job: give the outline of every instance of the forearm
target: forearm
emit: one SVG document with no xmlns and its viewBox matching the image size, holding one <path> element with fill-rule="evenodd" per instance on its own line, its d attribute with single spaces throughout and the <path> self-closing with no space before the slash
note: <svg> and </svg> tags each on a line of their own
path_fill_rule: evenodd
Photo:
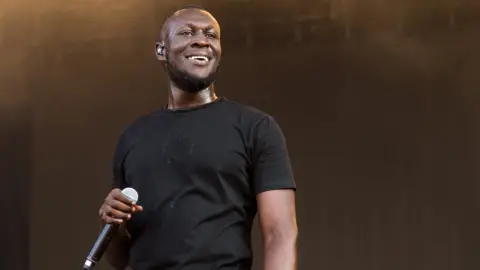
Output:
<svg viewBox="0 0 480 270">
<path fill-rule="evenodd" d="M 265 256 L 264 261 L 264 270 L 297 270 L 297 233 L 293 233 L 289 235 L 278 235 L 266 236 L 264 244 L 264 252 Z"/>
<path fill-rule="evenodd" d="M 122 225 L 112 239 L 106 251 L 106 257 L 110 265 L 116 270 L 124 270 L 128 266 L 129 258 L 129 252 L 130 238 L 125 228 Z"/>
</svg>

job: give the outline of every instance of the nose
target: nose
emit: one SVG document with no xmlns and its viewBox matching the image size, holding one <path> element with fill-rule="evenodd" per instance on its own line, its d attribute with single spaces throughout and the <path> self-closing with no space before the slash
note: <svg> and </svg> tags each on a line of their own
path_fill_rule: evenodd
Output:
<svg viewBox="0 0 480 270">
<path fill-rule="evenodd" d="M 209 44 L 206 37 L 204 33 L 198 33 L 198 34 L 194 36 L 192 41 L 191 46 L 194 47 L 201 48 L 210 46 L 209 45 Z"/>
</svg>

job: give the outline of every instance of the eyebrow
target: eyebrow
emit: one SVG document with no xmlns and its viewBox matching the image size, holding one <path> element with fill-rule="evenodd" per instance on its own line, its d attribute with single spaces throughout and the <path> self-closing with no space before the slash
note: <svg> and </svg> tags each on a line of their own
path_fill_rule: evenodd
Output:
<svg viewBox="0 0 480 270">
<path fill-rule="evenodd" d="M 197 25 L 190 23 L 186 23 L 186 26 L 190 27 L 188 28 L 196 29 L 200 29 L 208 31 L 214 30 L 214 31 L 218 32 L 218 31 L 215 27 L 214 25 L 209 25 L 205 27 L 198 27 Z"/>
</svg>

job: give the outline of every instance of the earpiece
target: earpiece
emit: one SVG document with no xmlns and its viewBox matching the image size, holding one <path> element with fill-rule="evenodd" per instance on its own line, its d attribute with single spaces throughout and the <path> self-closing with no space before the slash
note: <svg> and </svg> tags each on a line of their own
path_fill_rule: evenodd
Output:
<svg viewBox="0 0 480 270">
<path fill-rule="evenodd" d="M 162 42 L 158 43 L 156 45 L 157 52 L 156 50 L 157 56 L 164 56 L 164 43 Z"/>
</svg>

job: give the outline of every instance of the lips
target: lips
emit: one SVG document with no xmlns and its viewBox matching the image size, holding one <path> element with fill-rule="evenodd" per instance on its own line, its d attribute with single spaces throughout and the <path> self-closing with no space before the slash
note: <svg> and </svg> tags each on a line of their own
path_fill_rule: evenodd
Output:
<svg viewBox="0 0 480 270">
<path fill-rule="evenodd" d="M 204 62 L 206 62 L 210 61 L 209 57 L 200 55 L 191 55 L 193 56 L 188 56 L 187 59 L 192 60 Z"/>
<path fill-rule="evenodd" d="M 184 57 L 191 63 L 196 66 L 207 66 L 211 60 L 213 58 L 208 55 L 199 53 L 197 54 L 191 54 Z"/>
</svg>

